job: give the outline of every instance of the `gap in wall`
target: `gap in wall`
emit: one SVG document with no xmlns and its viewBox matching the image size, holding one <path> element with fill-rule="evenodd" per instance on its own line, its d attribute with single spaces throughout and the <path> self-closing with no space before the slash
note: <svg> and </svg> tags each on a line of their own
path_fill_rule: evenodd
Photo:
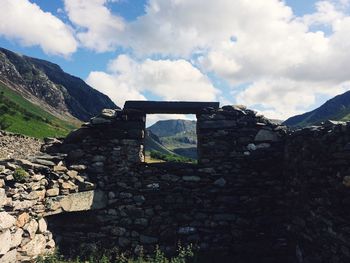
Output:
<svg viewBox="0 0 350 263">
<path fill-rule="evenodd" d="M 193 114 L 189 115 L 177 114 L 146 114 L 145 157 L 146 155 L 145 162 L 149 163 L 170 162 L 181 162 L 196 163 L 198 158 L 197 147 L 197 143 L 196 116 Z"/>
</svg>

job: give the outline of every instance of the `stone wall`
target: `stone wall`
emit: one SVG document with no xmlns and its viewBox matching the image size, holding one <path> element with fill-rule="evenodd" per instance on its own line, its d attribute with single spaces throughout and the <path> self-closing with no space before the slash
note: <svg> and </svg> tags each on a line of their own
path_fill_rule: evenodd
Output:
<svg viewBox="0 0 350 263">
<path fill-rule="evenodd" d="M 67 153 L 66 161 L 68 165 L 85 165 L 90 180 L 97 184 L 98 189 L 108 195 L 108 208 L 91 213 L 68 214 L 47 218 L 63 244 L 75 243 L 76 248 L 82 239 L 84 242 L 99 243 L 104 247 L 117 247 L 137 253 L 141 246 L 147 251 L 152 251 L 157 244 L 170 254 L 176 250 L 178 242 L 185 244 L 193 243 L 203 250 L 219 250 L 223 253 L 230 253 L 239 259 L 252 260 L 260 258 L 265 262 L 280 262 L 290 255 L 286 233 L 287 220 L 284 199 L 283 155 L 286 130 L 270 122 L 262 116 L 256 116 L 255 112 L 243 108 L 228 106 L 218 110 L 206 109 L 197 114 L 198 125 L 197 129 L 199 158 L 198 164 L 173 164 L 169 163 L 151 164 L 144 163 L 143 150 L 143 142 L 145 131 L 145 117 L 142 112 L 132 111 L 106 111 L 94 119 L 84 127 L 68 136 L 64 143 L 45 146 L 47 151 Z M 77 224 L 66 224 L 73 221 Z"/>
<path fill-rule="evenodd" d="M 350 177 L 350 123 L 337 123 L 327 122 L 324 126 L 307 128 L 293 133 L 287 139 L 285 151 L 285 173 L 288 189 L 287 197 L 290 202 L 287 203 L 289 211 L 289 219 L 290 239 L 296 249 L 298 262 L 340 262 L 350 262 L 350 201 L 349 197 Z"/>
<path fill-rule="evenodd" d="M 49 222 L 45 250 L 53 249 L 52 233 L 62 252 L 74 254 L 82 246 L 101 246 L 105 248 L 115 248 L 137 254 L 143 249 L 149 253 L 157 245 L 168 254 L 174 253 L 179 241 L 183 244 L 194 244 L 203 252 L 213 252 L 217 255 L 229 255 L 229 262 L 307 262 L 349 262 L 349 199 L 347 195 L 350 185 L 350 128 L 345 124 L 328 122 L 324 126 L 295 131 L 290 131 L 241 106 L 226 106 L 219 109 L 206 108 L 197 113 L 198 164 L 165 163 L 151 164 L 144 162 L 145 113 L 135 110 L 106 110 L 63 140 L 47 140 L 42 149 L 49 160 L 40 163 L 48 168 L 37 170 L 33 166 L 40 158 L 32 159 L 29 166 L 17 160 L 7 163 L 23 167 L 35 177 L 41 175 L 39 182 L 46 182 L 38 188 L 46 193 L 39 203 L 41 208 L 39 212 L 30 207 L 18 211 L 10 206 L 4 206 L 3 212 L 17 219 L 22 212 L 27 213 L 38 222 L 42 216 Z M 32 184 L 38 183 L 34 179 L 18 184 L 8 177 L 16 169 L 5 168 L 12 172 L 0 173 L 1 178 L 7 178 L 2 185 L 7 200 L 21 204 L 26 200 L 26 194 L 32 194 Z M 22 236 L 23 244 L 9 247 L 6 255 L 16 248 L 17 256 L 25 256 L 22 251 L 27 241 L 34 240 L 24 226 Z M 0 232 L 14 235 L 18 229 L 11 220 L 11 226 L 3 227 Z M 51 198 L 47 191 L 54 187 L 57 195 Z M 22 188 L 26 190 L 24 196 L 18 194 Z M 36 227 L 35 235 L 43 235 Z"/>
</svg>

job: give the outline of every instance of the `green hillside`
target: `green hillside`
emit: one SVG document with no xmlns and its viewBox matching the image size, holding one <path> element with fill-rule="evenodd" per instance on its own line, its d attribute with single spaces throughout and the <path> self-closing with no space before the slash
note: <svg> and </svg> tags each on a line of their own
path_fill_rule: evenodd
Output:
<svg viewBox="0 0 350 263">
<path fill-rule="evenodd" d="M 12 132 L 18 133 L 32 137 L 40 138 L 49 137 L 56 137 L 65 136 L 70 131 L 76 127 L 76 124 L 72 124 L 59 119 L 30 102 L 25 99 L 19 94 L 5 86 L 4 84 L 0 83 L 0 129 L 6 130 Z"/>
<path fill-rule="evenodd" d="M 292 127 L 303 127 L 313 125 L 318 125 L 322 122 L 327 120 L 348 121 L 350 120 L 350 91 L 348 91 L 335 97 L 329 100 L 319 107 L 309 112 L 300 115 L 294 116 L 286 120 L 283 124 Z"/>
</svg>

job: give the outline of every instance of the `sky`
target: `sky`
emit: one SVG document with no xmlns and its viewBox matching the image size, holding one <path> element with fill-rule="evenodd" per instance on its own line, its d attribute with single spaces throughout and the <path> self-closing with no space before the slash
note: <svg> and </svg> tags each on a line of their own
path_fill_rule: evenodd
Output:
<svg viewBox="0 0 350 263">
<path fill-rule="evenodd" d="M 346 70 L 350 62 L 350 0 L 284 0 L 108 0 L 0 0 L 2 15 L 0 19 L 0 46 L 26 55 L 44 59 L 58 64 L 67 72 L 81 78 L 93 87 L 109 96 L 121 108 L 126 100 L 145 100 L 220 101 L 221 105 L 243 104 L 270 118 L 282 119 L 314 109 L 332 97 L 350 89 L 350 75 Z"/>
</svg>

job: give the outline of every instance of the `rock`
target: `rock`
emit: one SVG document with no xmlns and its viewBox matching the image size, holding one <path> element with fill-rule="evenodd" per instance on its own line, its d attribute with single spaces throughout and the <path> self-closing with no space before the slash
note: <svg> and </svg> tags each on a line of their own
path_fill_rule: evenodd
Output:
<svg viewBox="0 0 350 263">
<path fill-rule="evenodd" d="M 73 170 L 71 170 L 66 173 L 70 178 L 76 178 L 78 176 L 78 172 Z"/>
<path fill-rule="evenodd" d="M 249 145 L 248 143 L 247 149 L 250 151 L 255 151 L 257 148 L 255 144 L 251 143 Z"/>
<path fill-rule="evenodd" d="M 122 227 L 114 227 L 113 229 L 112 227 L 111 233 L 114 235 L 118 236 L 122 236 L 126 233 L 126 229 Z"/>
<path fill-rule="evenodd" d="M 199 128 L 202 129 L 216 129 L 221 128 L 219 129 L 226 128 L 233 128 L 237 126 L 237 122 L 234 120 L 215 120 L 211 121 L 207 120 L 209 121 L 202 121 L 198 123 Z"/>
<path fill-rule="evenodd" d="M 45 219 L 43 218 L 42 218 L 38 220 L 38 233 L 43 233 L 47 231 L 47 223 Z"/>
<path fill-rule="evenodd" d="M 47 242 L 46 246 L 48 246 L 46 247 L 50 249 L 51 248 L 55 248 L 55 244 L 56 245 L 54 240 L 52 239 L 51 239 Z"/>
<path fill-rule="evenodd" d="M 70 168 L 68 169 L 74 170 L 79 172 L 83 171 L 87 169 L 87 166 L 85 165 L 72 165 L 68 167 Z"/>
<path fill-rule="evenodd" d="M 51 161 L 43 159 L 42 159 L 37 158 L 33 160 L 33 162 L 46 166 L 52 167 L 55 166 L 55 163 Z"/>
<path fill-rule="evenodd" d="M 16 219 L 12 216 L 6 212 L 0 212 L 0 231 L 7 229 L 11 227 L 16 223 Z"/>
<path fill-rule="evenodd" d="M 343 179 L 343 185 L 347 187 L 350 187 L 350 176 L 345 176 Z"/>
<path fill-rule="evenodd" d="M 126 247 L 132 242 L 127 238 L 123 237 L 119 237 L 118 242 L 118 244 L 122 247 Z"/>
<path fill-rule="evenodd" d="M 77 188 L 77 184 L 76 186 L 73 182 L 69 181 L 66 181 L 68 182 L 63 182 L 61 185 L 62 188 L 65 189 L 73 190 Z"/>
<path fill-rule="evenodd" d="M 12 203 L 13 208 L 14 206 L 14 210 L 16 210 L 21 211 L 26 210 L 32 207 L 36 202 L 36 200 L 17 200 L 13 202 Z"/>
<path fill-rule="evenodd" d="M 68 159 L 73 160 L 77 160 L 81 158 L 85 155 L 84 151 L 80 149 L 78 149 L 71 151 L 68 155 Z"/>
<path fill-rule="evenodd" d="M 60 195 L 59 194 L 59 188 L 51 188 L 53 189 L 48 189 L 46 192 L 46 196 L 51 197 Z"/>
<path fill-rule="evenodd" d="M 53 168 L 54 171 L 57 172 L 66 172 L 68 170 L 67 167 L 59 165 L 56 166 L 56 164 Z"/>
<path fill-rule="evenodd" d="M 182 177 L 183 181 L 190 182 L 198 182 L 202 179 L 198 176 L 184 176 Z"/>
<path fill-rule="evenodd" d="M 101 117 L 105 118 L 110 119 L 116 118 L 118 114 L 118 111 L 111 109 L 103 109 L 101 113 Z"/>
<path fill-rule="evenodd" d="M 21 228 L 22 227 L 29 222 L 29 214 L 25 212 L 23 213 L 21 213 L 18 217 L 16 222 L 16 226 Z"/>
<path fill-rule="evenodd" d="M 6 203 L 7 199 L 6 192 L 5 194 L 5 189 L 1 188 L 0 189 L 0 207 L 1 207 Z"/>
<path fill-rule="evenodd" d="M 170 174 L 163 174 L 165 175 L 161 175 L 161 179 L 167 181 L 175 182 L 181 179 L 180 178 L 180 177 Z"/>
<path fill-rule="evenodd" d="M 18 262 L 17 259 L 17 251 L 18 250 L 14 249 L 8 252 L 0 258 L 0 263 L 11 263 Z"/>
<path fill-rule="evenodd" d="M 0 233 L 0 255 L 4 255 L 5 254 L 10 250 L 11 246 L 11 234 L 9 229 L 8 229 L 1 232 Z"/>
<path fill-rule="evenodd" d="M 180 227 L 178 231 L 179 234 L 187 234 L 185 235 L 189 234 L 192 234 L 196 232 L 196 229 L 193 227 Z"/>
<path fill-rule="evenodd" d="M 140 238 L 141 244 L 147 244 L 145 245 L 152 244 L 156 244 L 158 242 L 158 238 L 144 235 L 140 235 Z"/>
<path fill-rule="evenodd" d="M 138 196 L 134 196 L 134 198 L 133 198 L 136 203 L 141 203 L 145 202 L 145 197 L 142 195 L 136 195 Z"/>
<path fill-rule="evenodd" d="M 92 158 L 92 162 L 102 162 L 106 161 L 106 157 L 101 155 L 97 155 Z"/>
<path fill-rule="evenodd" d="M 73 193 L 66 196 L 60 198 L 58 201 L 63 210 L 67 212 L 82 211 L 97 209 L 101 209 L 107 206 L 107 198 L 105 194 L 103 192 L 99 191 L 87 191 L 85 192 Z M 48 202 L 52 201 L 49 197 Z"/>
<path fill-rule="evenodd" d="M 109 192 L 108 195 L 109 200 L 110 199 L 114 199 L 116 196 L 114 192 Z"/>
<path fill-rule="evenodd" d="M 106 124 L 111 123 L 111 120 L 105 118 L 99 117 L 94 117 L 90 119 L 90 123 L 95 124 L 93 125 Z"/>
<path fill-rule="evenodd" d="M 11 248 L 15 248 L 19 246 L 21 244 L 22 240 L 22 236 L 24 232 L 21 228 L 18 228 L 15 233 L 11 235 Z"/>
<path fill-rule="evenodd" d="M 261 141 L 267 141 L 276 142 L 280 140 L 278 134 L 272 131 L 264 129 L 261 129 L 256 135 L 254 140 L 258 142 Z"/>
<path fill-rule="evenodd" d="M 38 223 L 35 219 L 31 219 L 29 223 L 26 224 L 23 228 L 27 233 L 28 231 L 29 236 L 32 238 L 34 237 L 38 229 Z"/>
<path fill-rule="evenodd" d="M 148 220 L 145 218 L 139 218 L 135 219 L 135 225 L 144 226 L 145 228 L 148 224 Z"/>
<path fill-rule="evenodd" d="M 27 256 L 31 257 L 35 257 L 39 255 L 43 255 L 45 252 L 46 243 L 46 239 L 44 235 L 40 234 L 37 234 L 32 240 L 23 246 L 21 250 L 24 255 Z"/>
<path fill-rule="evenodd" d="M 224 178 L 220 178 L 214 182 L 214 185 L 221 187 L 224 187 L 226 184 L 226 180 Z"/>
</svg>

